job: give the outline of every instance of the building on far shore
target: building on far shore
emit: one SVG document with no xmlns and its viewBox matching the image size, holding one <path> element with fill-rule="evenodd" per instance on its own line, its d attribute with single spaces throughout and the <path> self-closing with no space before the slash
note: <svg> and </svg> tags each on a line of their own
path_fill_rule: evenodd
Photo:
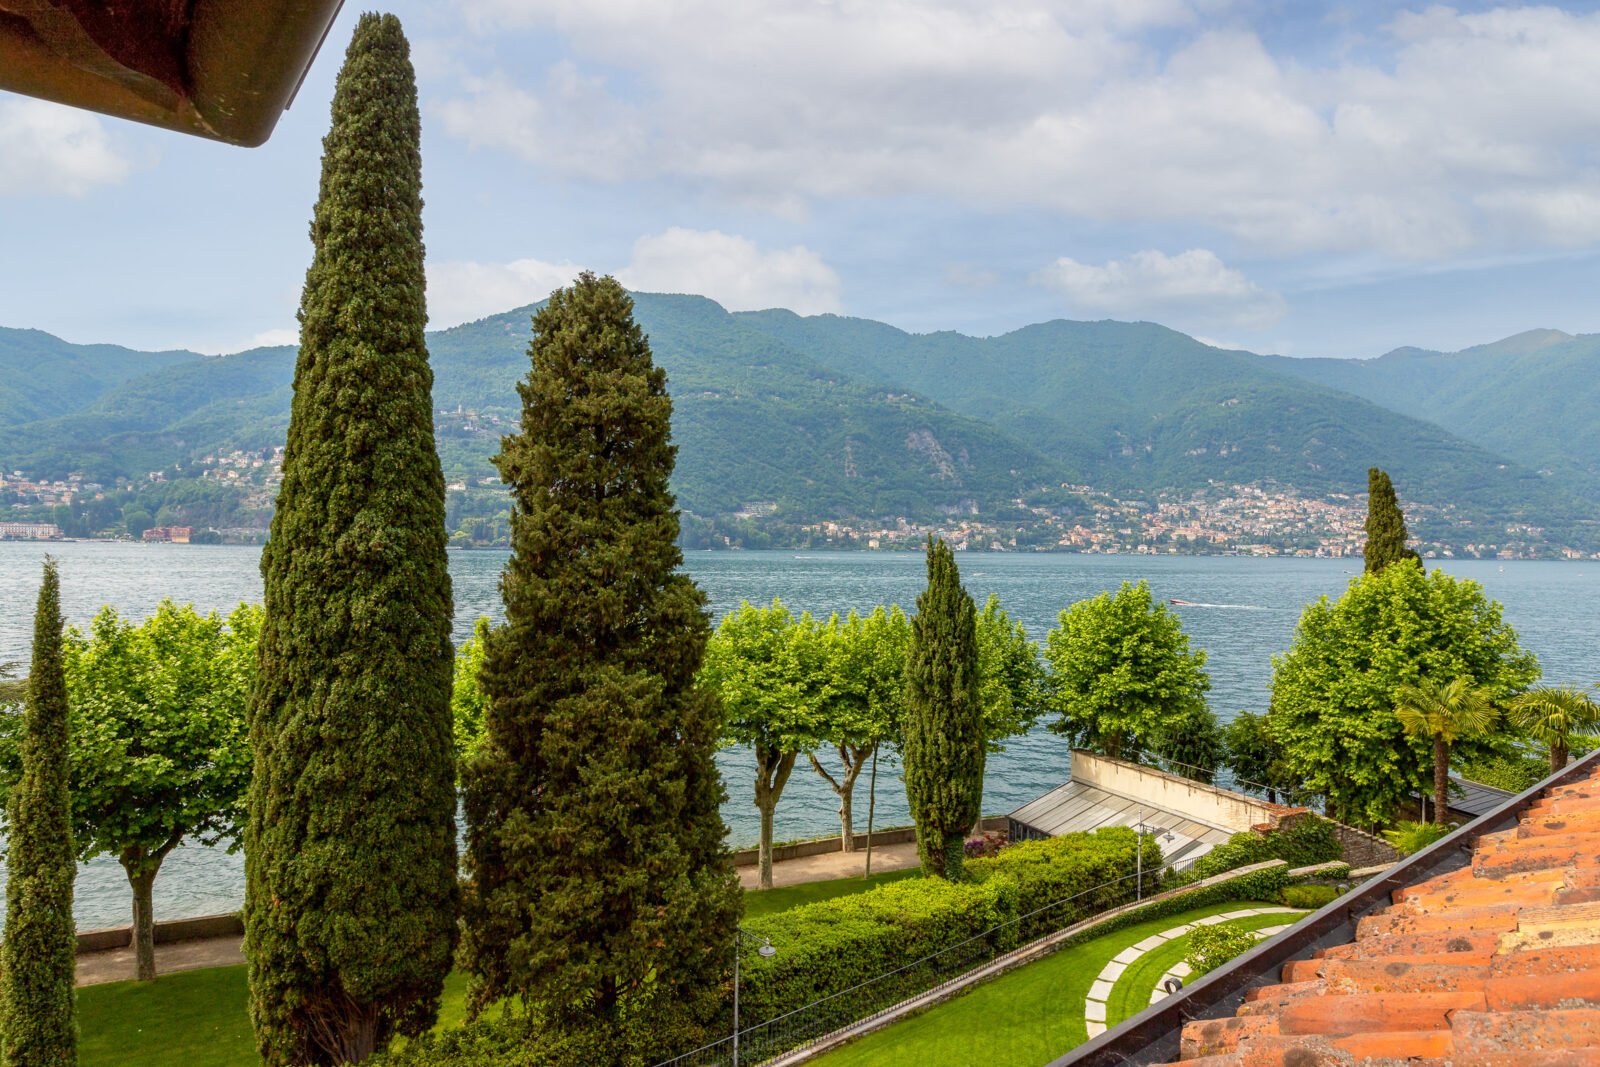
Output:
<svg viewBox="0 0 1600 1067">
<path fill-rule="evenodd" d="M 190 542 L 193 531 L 193 527 L 181 526 L 171 527 L 152 527 L 145 530 L 141 539 L 146 542 L 161 542 L 186 544 Z"/>
<path fill-rule="evenodd" d="M 63 535 L 62 530 L 54 523 L 0 522 L 0 540 L 12 539 L 17 540 L 47 540 L 60 539 Z"/>
</svg>

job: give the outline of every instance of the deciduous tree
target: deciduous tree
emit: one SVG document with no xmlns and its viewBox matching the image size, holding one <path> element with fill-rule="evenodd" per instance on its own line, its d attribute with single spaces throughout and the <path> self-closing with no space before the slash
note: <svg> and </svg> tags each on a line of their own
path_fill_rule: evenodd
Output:
<svg viewBox="0 0 1600 1067">
<path fill-rule="evenodd" d="M 244 823 L 244 804 L 252 771 L 247 729 L 247 705 L 255 671 L 261 609 L 243 605 L 226 619 L 163 601 L 152 616 L 138 624 L 123 619 L 109 606 L 96 615 L 87 634 L 69 629 L 65 649 L 66 676 L 72 703 L 72 788 L 76 846 L 83 861 L 110 854 L 124 867 L 133 895 L 133 938 L 138 979 L 155 978 L 153 883 L 167 855 L 186 838 L 236 846 Z"/>
<path fill-rule="evenodd" d="M 742 602 L 739 609 L 724 616 L 708 646 L 704 660 L 703 679 L 719 693 L 724 711 L 723 738 L 729 743 L 752 747 L 756 763 L 754 802 L 760 813 L 758 864 L 760 888 L 772 888 L 771 855 L 775 810 L 798 756 L 816 746 L 823 705 L 828 701 L 826 662 L 806 654 L 810 637 L 801 631 L 815 628 L 808 615 L 799 620 L 776 598 L 767 609 Z"/>
<path fill-rule="evenodd" d="M 1282 747 L 1289 770 L 1308 791 L 1324 796 L 1334 817 L 1370 825 L 1384 825 L 1407 795 L 1429 788 L 1424 742 L 1408 740 L 1393 710 L 1401 687 L 1427 677 L 1466 678 L 1474 688 L 1485 688 L 1496 703 L 1503 703 L 1539 677 L 1538 660 L 1519 646 L 1516 634 L 1476 583 L 1416 566 L 1398 566 L 1355 577 L 1337 602 L 1324 597 L 1304 609 L 1290 651 L 1274 659 L 1270 732 Z"/>
<path fill-rule="evenodd" d="M 853 611 L 843 623 L 836 616 L 814 632 L 827 651 L 820 688 L 825 694 L 814 729 L 820 742 L 806 754 L 812 766 L 839 798 L 842 851 L 854 851 L 853 792 L 859 775 L 882 743 L 897 736 L 904 699 L 905 657 L 910 635 L 909 622 L 898 606 L 879 607 L 864 618 Z M 836 775 L 821 762 L 817 751 L 825 745 L 836 750 L 842 770 Z"/>
<path fill-rule="evenodd" d="M 907 657 L 903 757 L 908 799 L 925 874 L 960 881 L 966 834 L 980 816 L 986 741 L 981 699 L 975 604 L 962 586 L 954 555 L 947 543 L 929 538 L 927 549 L 928 587 L 918 598 Z"/>
<path fill-rule="evenodd" d="M 452 599 L 446 556 L 445 489 L 433 434 L 432 374 L 426 349 L 419 118 L 409 48 L 397 18 L 368 13 L 358 23 L 336 85 L 311 233 L 314 249 L 299 312 L 301 331 L 281 488 L 262 562 L 266 601 L 258 683 L 250 707 L 255 760 L 246 848 L 246 947 L 256 1042 L 269 1067 L 355 1062 L 386 1046 L 395 1033 L 413 1034 L 431 1027 L 457 940 L 456 793 L 451 713 Z"/>
<path fill-rule="evenodd" d="M 1058 626 L 1047 635 L 1045 655 L 1051 670 L 1051 701 L 1060 718 L 1052 727 L 1080 743 L 1119 758 L 1126 747 L 1149 748 L 1160 740 L 1169 723 L 1190 720 L 1206 711 L 1205 695 L 1210 686 L 1204 650 L 1191 650 L 1179 618 L 1164 604 L 1154 602 L 1146 582 L 1141 581 L 1078 603 L 1060 613 Z"/>
<path fill-rule="evenodd" d="M 980 702 L 983 708 L 987 748 L 990 753 L 1003 751 L 1006 739 L 1026 733 L 1049 708 L 1048 675 L 1041 660 L 1037 645 L 1030 640 L 1022 624 L 1011 620 L 1003 608 L 997 595 L 991 594 L 976 618 L 976 630 L 980 677 Z"/>
<path fill-rule="evenodd" d="M 472 976 L 475 1007 L 512 995 L 537 1006 L 553 1027 L 609 1041 L 658 1009 L 715 1009 L 740 907 L 738 883 L 724 852 L 723 789 L 714 761 L 720 717 L 716 691 L 697 682 L 711 628 L 703 594 L 681 569 L 678 516 L 669 486 L 675 455 L 670 433 L 672 403 L 626 292 L 614 279 L 585 273 L 535 315 L 519 433 L 505 437 L 496 463 L 513 496 L 512 555 L 502 580 L 507 620 L 489 631 L 480 681 L 488 700 L 485 738 L 464 772 L 469 874 L 463 959 Z M 665 1053 L 673 1043 L 663 1031 L 648 1052 Z M 632 1052 L 613 1047 L 610 1062 L 628 1062 Z"/>
<path fill-rule="evenodd" d="M 69 704 L 64 672 L 58 571 L 54 560 L 46 559 L 35 613 L 32 664 L 27 682 L 20 734 L 20 779 L 10 788 L 6 806 L 7 854 L 6 919 L 0 954 L 0 1061 L 11 1067 L 55 1067 L 77 1063 L 74 987 L 76 943 L 72 909 L 76 869 L 69 790 Z"/>
</svg>

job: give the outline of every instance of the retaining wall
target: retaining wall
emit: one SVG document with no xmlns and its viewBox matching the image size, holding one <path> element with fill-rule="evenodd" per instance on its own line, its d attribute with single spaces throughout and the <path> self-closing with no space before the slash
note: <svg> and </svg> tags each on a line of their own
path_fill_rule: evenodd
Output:
<svg viewBox="0 0 1600 1067">
<path fill-rule="evenodd" d="M 229 936 L 243 935 L 242 918 L 238 912 L 187 919 L 160 921 L 155 924 L 154 939 L 156 944 Z M 132 926 L 126 926 L 78 932 L 76 936 L 78 954 L 124 948 L 132 944 Z"/>
<path fill-rule="evenodd" d="M 842 835 L 778 845 L 773 848 L 773 859 L 775 863 L 797 858 L 841 851 Z M 874 847 L 915 841 L 915 827 L 898 827 L 873 832 L 871 836 Z M 735 867 L 755 866 L 758 862 L 758 848 L 735 851 L 731 855 Z M 1004 831 L 1007 827 L 1007 816 L 989 816 L 980 821 L 984 831 Z M 856 850 L 864 852 L 868 838 L 866 834 L 855 834 Z"/>
</svg>

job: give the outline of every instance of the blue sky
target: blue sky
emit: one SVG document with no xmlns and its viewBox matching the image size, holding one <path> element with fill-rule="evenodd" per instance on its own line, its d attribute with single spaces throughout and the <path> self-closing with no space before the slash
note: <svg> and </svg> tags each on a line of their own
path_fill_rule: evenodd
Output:
<svg viewBox="0 0 1600 1067">
<path fill-rule="evenodd" d="M 412 41 L 422 103 L 431 322 L 446 326 L 539 299 L 582 267 L 611 272 L 638 290 L 700 292 L 736 309 L 776 306 L 877 318 L 913 330 L 994 334 L 1051 317 L 1153 319 L 1217 343 L 1296 355 L 1373 356 L 1403 344 L 1451 350 L 1535 327 L 1600 333 L 1600 15 L 1590 6 L 1319 4 L 1290 0 L 407 0 L 394 5 Z M 40 327 L 72 340 L 225 352 L 292 338 L 332 82 L 360 4 L 348 5 L 292 109 L 264 148 L 240 150 L 0 93 L 0 325 Z"/>
</svg>

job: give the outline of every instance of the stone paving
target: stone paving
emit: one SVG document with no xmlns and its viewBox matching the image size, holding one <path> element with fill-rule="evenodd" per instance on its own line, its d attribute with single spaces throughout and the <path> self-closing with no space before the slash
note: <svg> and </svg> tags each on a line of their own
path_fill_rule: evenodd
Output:
<svg viewBox="0 0 1600 1067">
<path fill-rule="evenodd" d="M 1238 910 L 1206 917 L 1192 923 L 1182 924 L 1149 936 L 1119 953 L 1104 967 L 1091 987 L 1085 1003 L 1085 1019 L 1088 1036 L 1092 1039 L 1108 1029 L 1108 1003 L 1115 984 L 1128 968 L 1147 953 L 1190 932 L 1197 927 L 1268 914 L 1303 914 L 1302 910 L 1284 907 L 1258 907 Z M 1154 1003 L 1167 994 L 1160 986 L 1169 977 L 1185 978 L 1189 973 L 1188 964 L 1180 962 L 1159 979 L 1150 1002 Z M 1285 924 L 1255 932 L 1264 936 L 1271 936 L 1292 924 Z"/>
</svg>

